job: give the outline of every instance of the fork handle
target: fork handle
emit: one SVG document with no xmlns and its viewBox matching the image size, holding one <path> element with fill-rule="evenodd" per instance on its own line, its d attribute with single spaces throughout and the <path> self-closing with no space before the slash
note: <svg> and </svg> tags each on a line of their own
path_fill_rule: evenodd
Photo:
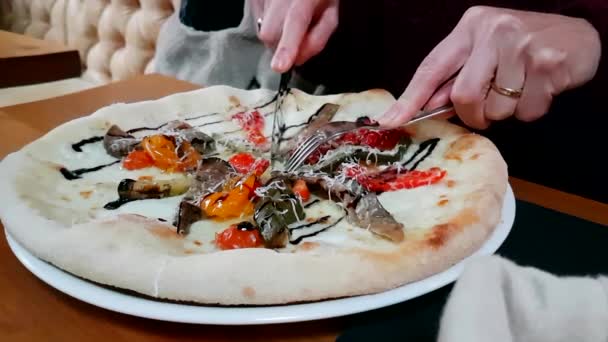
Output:
<svg viewBox="0 0 608 342">
<path fill-rule="evenodd" d="M 454 107 L 451 105 L 445 105 L 429 111 L 423 111 L 419 113 L 404 125 L 408 125 L 424 119 L 436 116 L 450 112 L 454 110 Z"/>
</svg>

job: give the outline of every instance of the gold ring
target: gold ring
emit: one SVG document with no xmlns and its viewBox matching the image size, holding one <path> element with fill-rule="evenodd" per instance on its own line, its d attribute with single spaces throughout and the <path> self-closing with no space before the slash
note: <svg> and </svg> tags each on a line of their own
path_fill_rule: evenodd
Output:
<svg viewBox="0 0 608 342">
<path fill-rule="evenodd" d="M 498 93 L 505 96 L 515 98 L 520 98 L 522 94 L 522 89 L 517 90 L 515 89 L 503 87 L 498 86 L 493 80 L 491 83 L 491 88 Z"/>
</svg>

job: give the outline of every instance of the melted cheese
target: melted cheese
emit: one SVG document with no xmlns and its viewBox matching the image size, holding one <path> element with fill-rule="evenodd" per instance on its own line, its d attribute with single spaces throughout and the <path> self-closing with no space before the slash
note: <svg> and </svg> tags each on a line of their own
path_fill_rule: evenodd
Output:
<svg viewBox="0 0 608 342">
<path fill-rule="evenodd" d="M 116 165 L 88 174 L 81 179 L 70 181 L 63 179 L 57 170 L 57 164 L 70 169 L 86 168 L 110 162 L 115 159 L 106 153 L 101 143 L 88 144 L 82 148 L 83 152 L 77 153 L 71 149 L 70 143 L 83 138 L 82 134 L 103 135 L 109 126 L 107 122 L 94 125 L 87 123 L 79 135 L 72 133 L 73 138 L 68 144 L 65 137 L 57 135 L 45 143 L 40 143 L 31 152 L 36 160 L 49 161 L 48 167 L 29 170 L 20 181 L 23 189 L 36 189 L 23 197 L 46 216 L 69 224 L 86 220 L 109 217 L 122 213 L 131 213 L 156 219 L 161 218 L 170 224 L 176 215 L 181 196 L 171 198 L 130 202 L 113 211 L 103 209 L 103 205 L 118 198 L 116 189 L 119 181 L 125 178 L 136 179 L 141 176 L 150 176 L 156 179 L 171 179 L 174 175 L 164 173 L 154 168 L 132 171 L 125 170 Z M 463 205 L 464 187 L 447 188 L 444 182 L 430 186 L 384 193 L 379 196 L 380 202 L 399 221 L 403 222 L 407 230 L 423 229 L 438 223 L 461 210 Z M 340 247 L 359 247 L 385 249 L 394 248 L 394 244 L 376 236 L 368 230 L 352 226 L 344 219 L 334 227 L 304 240 Z M 225 143 L 216 144 L 221 158 L 226 159 L 234 152 L 228 146 L 253 149 L 246 141 L 244 132 L 230 133 L 240 128 L 230 118 L 237 110 L 223 115 L 209 116 L 187 122 L 194 127 L 204 125 L 199 130 L 215 138 L 221 138 Z M 439 166 L 448 170 L 447 178 L 456 182 L 465 182 L 473 177 L 471 168 L 461 169 L 456 161 L 446 161 L 441 158 L 447 142 L 441 141 L 432 155 L 419 165 L 418 169 L 426 169 L 432 166 Z M 234 219 L 221 222 L 206 219 L 192 225 L 188 241 L 201 241 L 204 250 L 212 250 L 214 234 L 243 219 Z M 298 99 L 300 107 L 291 104 L 292 110 L 286 114 L 285 121 L 289 126 L 303 122 L 327 99 L 302 97 Z M 343 209 L 335 203 L 326 200 L 306 210 L 307 218 L 316 218 L 330 214 L 330 223 L 345 215 Z M 346 102 L 334 119 L 354 118 L 361 110 L 361 103 Z M 314 233 L 318 226 L 294 231 L 292 238 L 296 240 L 299 236 Z M 272 121 L 266 117 L 265 134 L 269 137 L 272 127 Z M 448 203 L 440 207 L 436 204 L 447 194 Z M 418 146 L 412 145 L 404 158 L 409 158 Z M 259 110 L 262 115 L 272 112 L 273 106 Z M 287 106 L 295 100 L 291 97 L 287 97 Z M 138 133 L 139 137 L 153 132 L 147 131 Z M 144 122 L 152 127 L 159 122 Z M 337 181 L 346 181 L 342 174 Z M 256 150 L 258 154 L 265 153 L 267 158 L 267 152 Z M 307 108 L 308 113 L 302 113 L 302 108 Z M 331 151 L 327 157 L 340 151 Z M 191 112 L 188 117 L 197 116 Z M 92 192 L 84 196 L 82 192 Z M 187 117 L 180 113 L 181 118 Z"/>
</svg>

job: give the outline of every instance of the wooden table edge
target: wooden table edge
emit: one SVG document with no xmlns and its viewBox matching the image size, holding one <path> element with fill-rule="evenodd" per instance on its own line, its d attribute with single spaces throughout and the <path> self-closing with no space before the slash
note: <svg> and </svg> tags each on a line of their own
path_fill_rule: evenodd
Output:
<svg viewBox="0 0 608 342">
<path fill-rule="evenodd" d="M 565 192 L 513 177 L 510 177 L 509 181 L 513 189 L 516 199 L 531 203 L 586 220 L 603 225 L 608 225 L 608 204 L 596 201 L 583 197 Z"/>
</svg>

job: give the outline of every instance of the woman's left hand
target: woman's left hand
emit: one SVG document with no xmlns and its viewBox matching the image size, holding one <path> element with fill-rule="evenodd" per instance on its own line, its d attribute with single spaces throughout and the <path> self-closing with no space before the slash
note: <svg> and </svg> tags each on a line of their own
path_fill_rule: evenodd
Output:
<svg viewBox="0 0 608 342">
<path fill-rule="evenodd" d="M 601 45 L 597 31 L 586 20 L 558 15 L 485 7 L 471 7 L 463 16 L 451 33 L 431 51 L 418 68 L 407 88 L 394 105 L 379 119 L 380 123 L 388 127 L 400 125 L 408 121 L 423 107 L 430 109 L 452 102 L 456 113 L 467 126 L 479 129 L 487 128 L 492 121 L 501 120 L 513 115 L 523 121 L 535 120 L 547 112 L 554 96 L 568 89 L 582 85 L 592 79 L 596 72 L 601 52 Z"/>
</svg>

